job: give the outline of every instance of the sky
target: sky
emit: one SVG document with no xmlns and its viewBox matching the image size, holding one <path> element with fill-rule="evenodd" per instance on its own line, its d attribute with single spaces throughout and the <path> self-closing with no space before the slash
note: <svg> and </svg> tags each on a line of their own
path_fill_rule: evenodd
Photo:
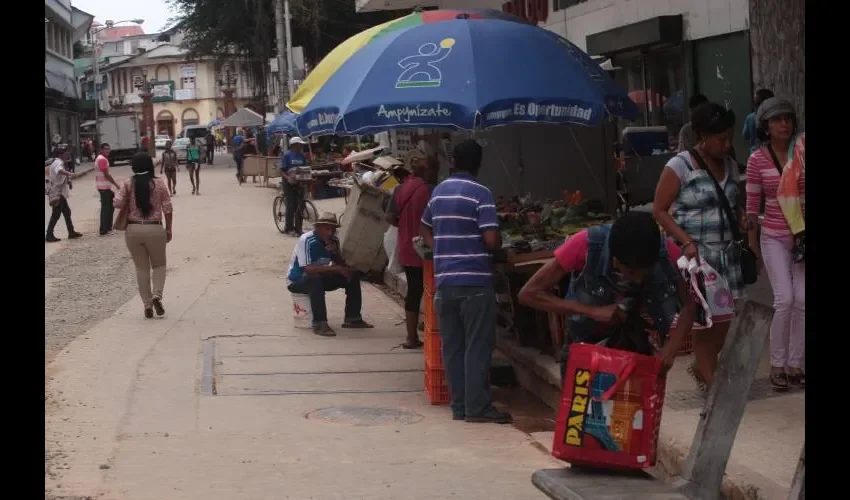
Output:
<svg viewBox="0 0 850 500">
<path fill-rule="evenodd" d="M 166 27 L 168 20 L 175 15 L 165 0 L 147 0 L 139 1 L 117 0 L 70 0 L 73 6 L 94 16 L 95 20 L 103 24 L 107 20 L 119 21 L 139 18 L 144 20 L 142 27 L 146 34 L 157 33 Z"/>
</svg>

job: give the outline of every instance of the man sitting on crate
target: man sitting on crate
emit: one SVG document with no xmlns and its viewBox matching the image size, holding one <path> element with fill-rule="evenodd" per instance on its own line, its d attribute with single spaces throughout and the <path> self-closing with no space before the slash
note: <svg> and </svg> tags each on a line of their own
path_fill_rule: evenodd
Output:
<svg viewBox="0 0 850 500">
<path fill-rule="evenodd" d="M 574 342 L 593 343 L 650 355 L 655 353 L 647 331 L 650 327 L 641 316 L 651 318 L 651 328 L 657 331 L 664 347 L 656 354 L 663 359 L 665 371 L 670 368 L 694 322 L 696 307 L 675 264 L 682 252 L 670 239 L 662 238 L 657 224 L 649 213 L 627 212 L 614 223 L 591 228 L 572 235 L 555 252 L 555 258 L 538 270 L 520 291 L 519 300 L 521 304 L 543 311 L 567 315 L 567 338 L 561 354 L 563 379 L 569 344 Z M 555 295 L 553 291 L 567 276 L 572 276 L 565 299 Z"/>
<path fill-rule="evenodd" d="M 313 320 L 313 333 L 322 336 L 336 336 L 336 332 L 328 326 L 325 298 L 326 292 L 344 288 L 346 292 L 344 328 L 374 328 L 371 324 L 364 321 L 361 316 L 362 297 L 358 272 L 346 265 L 339 253 L 339 243 L 334 233 L 339 226 L 336 216 L 332 213 L 324 213 L 314 224 L 314 229 L 301 235 L 296 243 L 288 273 L 288 290 L 292 293 L 309 295 Z"/>
</svg>

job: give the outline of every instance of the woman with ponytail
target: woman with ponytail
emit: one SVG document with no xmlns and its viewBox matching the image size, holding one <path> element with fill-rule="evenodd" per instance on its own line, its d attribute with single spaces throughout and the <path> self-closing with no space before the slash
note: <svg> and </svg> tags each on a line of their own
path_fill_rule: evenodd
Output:
<svg viewBox="0 0 850 500">
<path fill-rule="evenodd" d="M 155 310 L 158 317 L 165 314 L 162 299 L 166 275 L 166 243 L 172 240 L 172 205 L 168 188 L 163 180 L 155 176 L 153 160 L 146 152 L 135 154 L 131 161 L 133 176 L 125 182 L 114 199 L 114 208 L 127 210 L 127 225 L 125 235 L 125 240 L 136 269 L 139 292 L 144 305 L 144 314 L 146 318 L 152 318 Z M 163 218 L 165 225 L 163 229 Z"/>
</svg>

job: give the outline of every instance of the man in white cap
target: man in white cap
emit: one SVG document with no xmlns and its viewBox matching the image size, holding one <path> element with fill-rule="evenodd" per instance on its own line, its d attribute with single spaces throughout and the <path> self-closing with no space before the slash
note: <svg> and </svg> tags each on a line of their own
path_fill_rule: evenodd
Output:
<svg viewBox="0 0 850 500">
<path fill-rule="evenodd" d="M 313 318 L 313 333 L 322 336 L 337 336 L 328 324 L 325 297 L 326 292 L 344 288 L 346 295 L 343 328 L 374 328 L 361 317 L 362 297 L 358 272 L 345 264 L 339 253 L 339 243 L 334 234 L 339 225 L 335 214 L 326 212 L 315 222 L 314 229 L 300 236 L 295 246 L 287 277 L 289 292 L 309 295 Z"/>
<path fill-rule="evenodd" d="M 297 237 L 301 235 L 298 230 L 294 225 L 294 216 L 298 206 L 298 202 L 301 195 L 295 176 L 295 168 L 307 165 L 306 158 L 302 151 L 305 141 L 299 137 L 292 137 L 289 142 L 290 149 L 281 158 L 280 167 L 282 175 L 281 183 L 283 188 L 285 199 L 285 224 L 284 233 Z"/>
</svg>

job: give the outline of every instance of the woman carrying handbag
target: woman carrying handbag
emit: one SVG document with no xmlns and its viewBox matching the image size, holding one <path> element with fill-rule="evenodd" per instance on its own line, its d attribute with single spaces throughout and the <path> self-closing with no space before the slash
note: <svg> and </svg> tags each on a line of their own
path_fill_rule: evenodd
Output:
<svg viewBox="0 0 850 500">
<path fill-rule="evenodd" d="M 172 240 L 172 215 L 173 209 L 168 188 L 162 179 L 155 176 L 153 159 L 146 153 L 142 152 L 135 155 L 131 160 L 133 176 L 123 184 L 114 200 L 114 205 L 119 211 L 114 225 L 116 229 L 125 228 L 125 241 L 135 266 L 139 291 L 144 307 L 144 317 L 152 318 L 155 310 L 158 317 L 165 314 L 162 298 L 166 277 L 166 244 Z"/>
<path fill-rule="evenodd" d="M 689 259 L 703 259 L 727 280 L 733 299 L 739 299 L 746 284 L 751 284 L 757 277 L 755 258 L 749 250 L 743 247 L 741 226 L 747 226 L 744 218 L 737 215 L 737 200 L 739 189 L 739 176 L 737 162 L 730 157 L 735 119 L 733 113 L 717 103 L 705 103 L 693 110 L 691 118 L 692 127 L 699 139 L 696 147 L 680 153 L 669 161 L 662 173 L 655 194 L 654 213 L 657 220 L 667 233 L 681 244 L 683 254 Z M 693 332 L 693 346 L 695 361 L 687 370 L 704 393 L 712 384 L 719 354 L 723 347 L 731 320 L 716 322 L 709 328 L 695 326 Z"/>
</svg>

